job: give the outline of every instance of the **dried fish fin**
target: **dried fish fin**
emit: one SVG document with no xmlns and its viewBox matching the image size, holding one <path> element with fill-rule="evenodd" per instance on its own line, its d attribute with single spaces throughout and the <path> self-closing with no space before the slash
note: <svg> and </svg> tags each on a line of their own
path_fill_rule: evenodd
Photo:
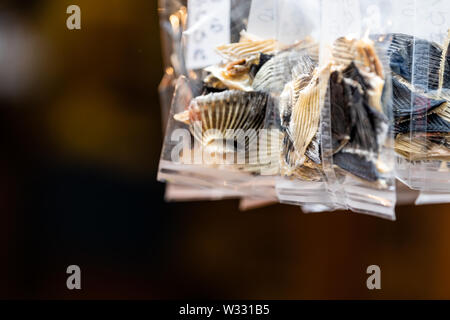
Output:
<svg viewBox="0 0 450 320">
<path fill-rule="evenodd" d="M 316 164 L 322 164 L 321 157 L 320 143 L 321 133 L 319 129 L 309 145 L 305 153 L 308 159 L 309 159 Z"/>
<path fill-rule="evenodd" d="M 201 142 L 204 146 L 210 146 L 216 152 L 228 152 L 227 148 L 221 149 L 221 145 L 230 145 L 230 141 L 234 147 L 236 141 L 241 143 L 245 143 L 245 146 L 238 145 L 237 147 L 245 147 L 247 151 L 249 147 L 257 138 L 257 130 L 263 127 L 265 117 L 266 109 L 270 101 L 268 94 L 260 92 L 226 91 L 225 92 L 213 93 L 193 99 L 187 111 L 174 115 L 175 120 L 189 123 L 191 131 L 196 139 Z M 194 126 L 196 121 L 201 123 L 201 130 L 195 130 Z"/>
<path fill-rule="evenodd" d="M 421 90 L 415 88 L 399 75 L 393 74 L 392 78 L 393 98 L 393 115 L 397 122 L 403 119 L 409 119 L 412 115 L 415 117 L 423 117 L 423 116 L 446 103 L 446 99 L 435 99 L 430 95 L 428 95 Z M 414 103 L 411 102 L 414 97 Z"/>
<path fill-rule="evenodd" d="M 449 152 L 450 144 L 450 135 L 446 135 L 439 137 L 439 142 L 427 141 L 420 137 L 415 138 L 411 138 L 410 134 L 400 134 L 396 137 L 395 144 L 395 148 L 396 152 L 405 158 L 411 161 L 436 160 L 446 161 L 450 161 L 450 156 Z M 437 137 L 434 137 L 434 141 L 437 141 Z"/>
<path fill-rule="evenodd" d="M 387 130 L 387 118 L 375 108 L 371 106 L 371 99 L 368 94 L 371 88 L 355 64 L 351 63 L 343 72 L 335 71 L 331 74 L 329 87 L 333 142 L 333 148 L 337 151 L 341 149 L 347 142 L 350 143 L 352 148 L 375 152 L 377 152 L 379 147 L 380 141 L 384 140 Z M 381 95 L 375 98 L 381 101 Z"/>
<path fill-rule="evenodd" d="M 259 54 L 256 61 L 250 66 L 249 75 L 253 81 L 256 75 L 259 71 L 264 65 L 266 63 L 271 59 L 273 58 L 273 55 L 269 54 L 259 53 Z"/>
<path fill-rule="evenodd" d="M 330 64 L 321 70 L 316 70 L 310 83 L 299 92 L 298 98 L 293 108 L 289 125 L 286 132 L 292 141 L 296 156 L 299 160 L 299 164 L 305 161 L 305 153 L 307 148 L 316 134 L 319 128 L 321 110 L 324 100 L 329 77 L 330 75 Z"/>
<path fill-rule="evenodd" d="M 224 87 L 230 89 L 230 90 L 253 91 L 252 82 L 250 77 L 248 73 L 232 76 L 226 73 L 226 69 L 219 66 L 213 65 L 204 69 L 211 74 L 203 81 L 207 86 L 223 88 Z"/>
</svg>

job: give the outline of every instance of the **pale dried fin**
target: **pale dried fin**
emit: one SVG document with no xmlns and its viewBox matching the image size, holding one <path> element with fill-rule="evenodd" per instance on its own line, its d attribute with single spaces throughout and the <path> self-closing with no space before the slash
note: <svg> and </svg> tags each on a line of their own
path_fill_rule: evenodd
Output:
<svg viewBox="0 0 450 320">
<path fill-rule="evenodd" d="M 237 43 L 233 43 L 222 45 L 216 48 L 216 50 L 225 60 L 232 61 L 242 59 L 246 59 L 254 56 L 259 53 L 272 54 L 276 52 L 278 46 L 278 42 L 272 38 L 268 40 L 259 40 L 255 41 L 249 40 L 245 40 Z"/>
<path fill-rule="evenodd" d="M 319 72 L 316 72 L 309 84 L 299 93 L 298 99 L 295 104 L 292 111 L 291 121 L 288 129 L 288 133 L 292 139 L 294 146 L 297 159 L 303 159 L 307 148 L 318 131 L 320 121 L 321 109 L 323 104 L 330 74 L 330 66 L 328 65 Z"/>
</svg>

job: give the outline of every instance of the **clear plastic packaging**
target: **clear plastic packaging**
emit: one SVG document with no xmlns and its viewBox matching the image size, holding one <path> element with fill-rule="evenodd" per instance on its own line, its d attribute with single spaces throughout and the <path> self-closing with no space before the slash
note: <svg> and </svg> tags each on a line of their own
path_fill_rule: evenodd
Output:
<svg viewBox="0 0 450 320">
<path fill-rule="evenodd" d="M 276 50 L 273 38 L 263 41 L 248 39 L 244 32 L 250 8 L 251 1 L 192 1 L 187 2 L 187 18 L 181 42 L 186 72 L 178 78 L 168 119 L 166 133 L 158 176 L 159 180 L 182 185 L 192 185 L 200 188 L 215 189 L 223 191 L 228 190 L 235 194 L 276 199 L 274 184 L 272 174 L 277 171 L 278 159 L 272 162 L 270 148 L 278 149 L 279 133 L 270 131 L 275 120 L 272 117 L 273 102 L 267 93 L 253 91 L 249 85 L 248 69 L 259 65 L 259 52 L 271 53 Z M 253 44 L 258 45 L 258 56 L 253 62 L 253 55 L 247 53 Z M 246 64 L 242 66 L 242 58 Z"/>
<path fill-rule="evenodd" d="M 268 62 L 266 69 L 272 68 L 269 82 L 272 95 L 277 97 L 277 111 L 279 115 L 279 124 L 283 137 L 283 143 L 280 152 L 280 174 L 276 182 L 277 195 L 280 202 L 295 205 L 322 204 L 331 210 L 335 209 L 335 201 L 333 192 L 328 188 L 327 177 L 323 170 L 320 146 L 321 138 L 320 131 L 322 100 L 326 87 L 326 80 L 322 79 L 319 66 L 319 44 L 321 32 L 320 25 L 320 1 L 292 0 L 285 1 L 275 1 L 277 16 L 276 27 L 277 39 L 281 47 L 278 55 Z"/>
<path fill-rule="evenodd" d="M 423 0 L 421 1 L 403 1 L 399 11 L 399 19 L 408 23 L 409 27 L 401 33 L 395 35 L 395 45 L 391 49 L 391 64 L 393 68 L 393 74 L 395 125 L 396 132 L 395 149 L 398 155 L 397 160 L 397 175 L 398 179 L 413 189 L 429 192 L 448 192 L 450 188 L 450 66 L 449 42 L 450 14 L 448 1 L 439 1 Z"/>
</svg>

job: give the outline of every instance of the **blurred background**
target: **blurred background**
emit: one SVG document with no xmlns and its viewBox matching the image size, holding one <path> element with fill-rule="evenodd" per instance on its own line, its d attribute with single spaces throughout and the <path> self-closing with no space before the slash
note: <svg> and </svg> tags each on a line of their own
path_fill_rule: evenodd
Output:
<svg viewBox="0 0 450 320">
<path fill-rule="evenodd" d="M 156 181 L 162 137 L 161 115 L 157 88 L 163 74 L 163 69 L 156 1 L 144 0 L 47 0 L 23 2 L 0 0 L 0 299 L 153 299 L 176 298 L 242 299 L 419 298 L 450 298 L 450 205 L 402 206 L 397 209 L 397 223 L 346 212 L 305 215 L 295 206 L 277 205 L 240 213 L 238 200 L 212 202 L 164 203 L 164 185 Z M 82 291 L 69 291 L 66 287 L 66 267 L 72 264 L 80 265 L 82 272 Z M 382 274 L 382 291 L 369 291 L 366 287 L 366 267 L 372 264 L 380 265 Z M 82 13 L 82 30 L 70 32 L 66 27 L 66 8 L 72 4 L 80 5 Z"/>
</svg>

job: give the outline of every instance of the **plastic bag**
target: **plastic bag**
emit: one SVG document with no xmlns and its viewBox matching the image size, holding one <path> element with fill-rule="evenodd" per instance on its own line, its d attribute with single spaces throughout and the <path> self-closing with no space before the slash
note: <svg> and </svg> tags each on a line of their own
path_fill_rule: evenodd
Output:
<svg viewBox="0 0 450 320">
<path fill-rule="evenodd" d="M 270 199 L 274 186 L 273 179 L 267 176 L 276 170 L 277 164 L 271 165 L 270 154 L 261 152 L 263 144 L 268 149 L 279 142 L 274 139 L 276 133 L 263 130 L 270 129 L 272 102 L 268 94 L 249 91 L 248 79 L 242 79 L 242 68 L 258 65 L 258 61 L 242 67 L 239 60 L 233 59 L 237 51 L 246 49 L 232 41 L 244 42 L 245 34 L 239 32 L 244 29 L 250 7 L 250 1 L 188 1 L 187 14 L 188 12 L 187 27 L 183 33 L 183 48 L 186 74 L 178 78 L 173 98 L 159 170 L 158 179 L 178 184 L 193 185 L 202 188 L 216 188 L 220 190 L 230 190 L 234 193 L 259 197 L 263 194 Z M 269 39 L 260 50 L 271 52 L 275 50 L 274 41 Z M 236 130 L 229 134 L 228 129 Z M 223 90 L 222 86 L 226 86 L 228 90 Z M 223 73 L 228 73 L 224 78 Z"/>
<path fill-rule="evenodd" d="M 395 147 L 398 154 L 397 165 L 397 177 L 411 188 L 418 190 L 444 192 L 449 190 L 450 172 L 450 62 L 449 46 L 450 10 L 447 1 L 426 1 L 403 1 L 401 20 L 407 20 L 412 21 L 405 35 L 396 35 L 396 45 L 393 49 L 391 64 L 396 66 L 394 79 L 396 122 L 396 142 Z"/>
<path fill-rule="evenodd" d="M 159 180 L 189 187 L 188 192 L 171 192 L 178 196 L 199 199 L 202 192 L 207 197 L 249 197 L 264 202 L 276 201 L 303 206 L 308 211 L 313 212 L 347 209 L 394 219 L 394 208 L 396 200 L 394 166 L 398 177 L 412 187 L 424 190 L 448 190 L 448 177 L 444 174 L 448 168 L 448 161 L 429 161 L 431 151 L 423 152 L 427 159 L 417 159 L 403 149 L 404 143 L 414 143 L 428 147 L 430 143 L 445 147 L 447 136 L 442 132 L 431 132 L 436 114 L 420 109 L 423 98 L 414 90 L 399 98 L 399 92 L 405 89 L 398 76 L 406 78 L 411 86 L 436 91 L 437 108 L 445 118 L 448 104 L 445 87 L 446 64 L 436 73 L 441 75 L 441 88 L 432 76 L 422 77 L 433 71 L 434 47 L 417 36 L 409 36 L 402 33 L 424 34 L 418 21 L 433 14 L 433 10 L 412 0 L 385 1 L 351 0 L 308 1 L 304 0 L 190 0 L 165 2 L 171 15 L 165 17 L 165 25 L 171 30 L 166 52 L 166 75 L 160 87 L 164 100 L 173 92 L 158 176 Z M 407 63 L 398 59 L 398 51 L 404 49 L 411 58 Z M 444 48 L 440 51 L 442 57 L 449 57 Z M 191 193 L 197 187 L 198 194 Z"/>
<path fill-rule="evenodd" d="M 321 106 L 319 97 L 323 95 L 324 84 L 318 82 L 320 76 L 318 67 L 320 30 L 320 1 L 287 0 L 285 1 L 266 1 L 265 6 L 259 8 L 266 10 L 272 4 L 272 11 L 276 13 L 276 21 L 265 28 L 263 23 L 257 24 L 261 30 L 271 29 L 276 31 L 276 37 L 279 48 L 278 53 L 260 70 L 255 79 L 256 87 L 269 92 L 276 98 L 277 125 L 280 129 L 283 138 L 280 153 L 280 173 L 276 180 L 276 188 L 278 200 L 283 203 L 298 205 L 321 203 L 333 209 L 335 202 L 328 191 L 326 177 L 322 169 L 320 147 L 320 110 Z"/>
<path fill-rule="evenodd" d="M 321 68 L 329 71 L 323 75 L 328 77 L 328 86 L 322 114 L 322 138 L 321 143 L 324 166 L 329 187 L 335 195 L 338 206 L 354 211 L 395 219 L 394 213 L 396 197 L 395 186 L 393 140 L 390 133 L 389 127 L 392 122 L 391 102 L 390 71 L 384 44 L 388 39 L 390 12 L 384 1 L 364 1 L 352 0 L 332 1 L 323 0 L 322 5 L 322 31 L 320 51 L 321 55 L 320 62 Z"/>
</svg>

